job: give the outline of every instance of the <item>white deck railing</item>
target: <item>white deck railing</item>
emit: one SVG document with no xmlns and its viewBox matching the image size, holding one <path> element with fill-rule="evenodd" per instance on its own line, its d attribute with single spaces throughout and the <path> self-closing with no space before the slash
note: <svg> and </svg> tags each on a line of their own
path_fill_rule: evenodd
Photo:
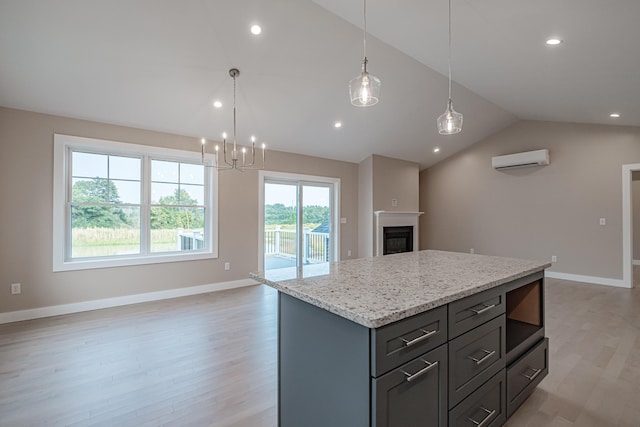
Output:
<svg viewBox="0 0 640 427">
<path fill-rule="evenodd" d="M 265 255 L 273 255 L 282 257 L 295 259 L 297 238 L 296 231 L 290 230 L 282 230 L 278 227 L 274 230 L 266 230 L 264 238 Z M 302 259 L 304 263 L 330 262 L 330 233 L 313 232 L 308 228 L 304 228 L 303 249 Z"/>
</svg>

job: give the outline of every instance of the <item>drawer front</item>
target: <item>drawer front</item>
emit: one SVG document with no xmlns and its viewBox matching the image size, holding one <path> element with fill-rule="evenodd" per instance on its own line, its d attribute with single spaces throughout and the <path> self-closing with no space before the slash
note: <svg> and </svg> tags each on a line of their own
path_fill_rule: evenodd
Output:
<svg viewBox="0 0 640 427">
<path fill-rule="evenodd" d="M 378 378 L 372 378 L 372 427 L 406 427 L 419 425 L 424 426 L 447 427 L 447 404 L 446 400 L 447 378 L 447 346 L 443 345 L 427 353 Z"/>
<path fill-rule="evenodd" d="M 453 407 L 505 366 L 505 339 L 506 335 L 505 316 L 500 316 L 457 338 L 449 343 L 449 363 L 450 367 L 449 378 L 449 408 Z"/>
<path fill-rule="evenodd" d="M 447 342 L 447 332 L 446 319 L 447 307 L 443 306 L 379 328 L 371 330 L 371 376 L 377 377 L 417 357 L 422 354 Z"/>
<path fill-rule="evenodd" d="M 549 342 L 548 338 L 544 338 L 530 350 L 512 364 L 507 369 L 507 416 L 510 416 L 526 399 L 548 373 L 548 350 Z"/>
<path fill-rule="evenodd" d="M 494 288 L 449 304 L 448 325 L 449 339 L 452 339 L 504 313 L 506 308 L 504 286 Z"/>
<path fill-rule="evenodd" d="M 449 412 L 449 422 L 451 427 L 498 427 L 505 423 L 506 419 L 505 408 L 505 371 L 502 370 L 457 406 Z"/>
</svg>

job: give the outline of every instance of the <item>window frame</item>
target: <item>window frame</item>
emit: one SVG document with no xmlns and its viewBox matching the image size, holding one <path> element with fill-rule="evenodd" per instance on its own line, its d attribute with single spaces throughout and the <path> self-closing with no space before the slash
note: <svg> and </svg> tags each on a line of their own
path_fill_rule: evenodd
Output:
<svg viewBox="0 0 640 427">
<path fill-rule="evenodd" d="M 218 258 L 218 175 L 215 167 L 204 167 L 205 224 L 209 224 L 204 233 L 205 248 L 186 252 L 151 252 L 150 237 L 151 226 L 150 222 L 151 200 L 151 160 L 158 160 L 202 164 L 201 152 L 196 152 L 98 139 L 58 134 L 54 134 L 53 218 L 53 272 L 67 271 L 186 261 Z M 118 255 L 88 258 L 71 258 L 71 195 L 72 175 L 70 159 L 73 151 L 81 151 L 100 154 L 141 158 L 141 223 L 140 228 L 141 254 Z M 205 155 L 205 166 L 213 166 L 213 155 Z"/>
</svg>

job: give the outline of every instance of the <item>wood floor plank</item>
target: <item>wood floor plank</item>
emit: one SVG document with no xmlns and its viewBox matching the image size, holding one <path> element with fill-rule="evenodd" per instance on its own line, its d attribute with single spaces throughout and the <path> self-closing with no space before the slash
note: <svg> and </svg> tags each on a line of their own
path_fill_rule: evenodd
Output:
<svg viewBox="0 0 640 427">
<path fill-rule="evenodd" d="M 277 301 L 275 291 L 262 285 L 247 288 L 22 322 L 0 325 L 0 426 L 169 426 L 272 427 L 276 425 L 277 373 Z M 508 422 L 507 427 L 640 426 L 640 283 L 632 290 L 547 279 L 546 296 L 547 334 L 550 338 L 550 373 Z M 636 267 L 635 278 L 640 279 L 640 268 Z"/>
</svg>

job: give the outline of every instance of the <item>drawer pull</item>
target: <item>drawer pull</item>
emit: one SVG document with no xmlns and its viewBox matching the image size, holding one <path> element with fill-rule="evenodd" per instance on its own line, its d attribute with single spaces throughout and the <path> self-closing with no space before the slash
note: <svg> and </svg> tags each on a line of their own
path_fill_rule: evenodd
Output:
<svg viewBox="0 0 640 427">
<path fill-rule="evenodd" d="M 429 371 L 433 369 L 438 366 L 438 361 L 436 361 L 432 363 L 425 360 L 421 359 L 421 361 L 428 365 L 424 368 L 413 374 L 411 374 L 407 372 L 402 370 L 401 372 L 407 376 L 406 381 L 410 382 L 425 374 Z"/>
<path fill-rule="evenodd" d="M 483 308 L 478 310 L 473 308 L 469 309 L 471 311 L 476 315 L 479 315 L 484 313 L 496 307 L 496 304 L 489 305 L 483 304 Z"/>
<path fill-rule="evenodd" d="M 412 340 L 408 340 L 404 338 L 399 338 L 404 342 L 404 346 L 407 347 L 414 345 L 438 333 L 438 330 L 426 331 L 428 330 L 421 329 L 422 335 Z"/>
<path fill-rule="evenodd" d="M 527 375 L 523 374 L 522 376 L 526 378 L 530 381 L 532 381 L 541 373 L 542 369 L 538 369 L 528 368 L 533 371 L 535 372 L 531 375 Z"/>
<path fill-rule="evenodd" d="M 472 360 L 477 364 L 475 365 L 479 365 L 481 364 L 487 360 L 497 352 L 495 351 L 490 351 L 483 349 L 482 350 L 485 354 L 482 358 L 478 359 L 472 356 L 466 356 L 470 359 Z"/>
<path fill-rule="evenodd" d="M 478 427 L 483 427 L 493 416 L 496 412 L 496 410 L 491 411 L 483 407 L 480 408 L 487 413 L 487 414 L 483 420 L 479 422 L 468 416 L 468 420 L 470 421 Z"/>
</svg>

